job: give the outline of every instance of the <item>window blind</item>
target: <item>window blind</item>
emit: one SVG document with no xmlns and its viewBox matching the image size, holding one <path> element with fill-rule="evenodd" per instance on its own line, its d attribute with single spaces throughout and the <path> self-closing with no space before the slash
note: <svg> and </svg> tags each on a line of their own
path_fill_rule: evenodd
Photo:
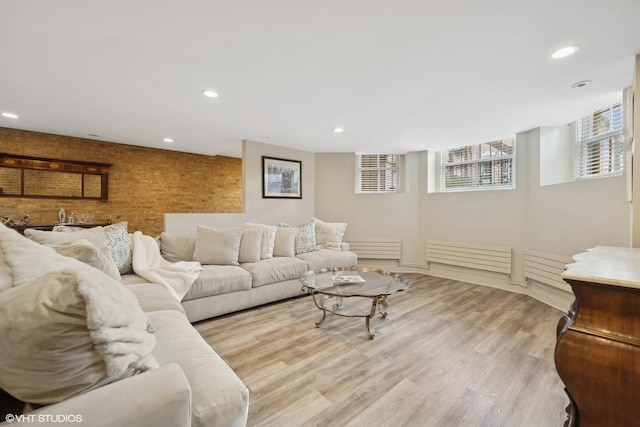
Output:
<svg viewBox="0 0 640 427">
<path fill-rule="evenodd" d="M 357 191 L 364 193 L 394 193 L 399 191 L 399 155 L 395 154 L 364 154 L 358 156 L 359 182 Z"/>
<path fill-rule="evenodd" d="M 441 168 L 441 191 L 447 191 L 489 188 L 513 188 L 515 143 L 513 138 L 467 146 L 448 150 L 441 152 L 442 163 Z"/>
<path fill-rule="evenodd" d="M 623 166 L 624 153 L 623 114 L 621 102 L 597 111 L 590 115 L 584 117 L 576 122 L 576 138 L 578 146 L 578 152 L 576 169 L 578 177 L 589 177 L 616 174 L 621 173 Z"/>
</svg>

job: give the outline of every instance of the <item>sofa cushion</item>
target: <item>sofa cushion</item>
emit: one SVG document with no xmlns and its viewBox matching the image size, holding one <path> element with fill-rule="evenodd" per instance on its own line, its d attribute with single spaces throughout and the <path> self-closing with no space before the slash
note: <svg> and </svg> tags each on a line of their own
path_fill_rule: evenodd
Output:
<svg viewBox="0 0 640 427">
<path fill-rule="evenodd" d="M 171 363 L 179 364 L 192 388 L 192 427 L 211 426 L 245 426 L 248 413 L 249 391 L 235 373 L 190 324 L 184 315 L 176 311 L 159 311 L 149 313 L 150 318 L 157 330 L 158 343 L 153 354 L 162 366 Z"/>
<path fill-rule="evenodd" d="M 296 258 L 303 260 L 308 264 L 310 270 L 317 270 L 331 268 L 343 268 L 356 266 L 358 261 L 356 253 L 348 251 L 338 251 L 330 249 L 320 249 L 320 250 L 313 252 L 296 255 Z"/>
<path fill-rule="evenodd" d="M 273 253 L 275 257 L 295 257 L 295 241 L 298 231 L 298 229 L 294 227 L 277 227 L 276 235 Z"/>
<path fill-rule="evenodd" d="M 129 274 L 121 275 L 121 279 L 122 283 L 126 285 L 142 283 L 150 283 L 149 281 L 138 275 L 134 273 Z"/>
<path fill-rule="evenodd" d="M 321 248 L 340 250 L 340 246 L 347 227 L 347 223 L 331 223 L 322 221 L 316 218 L 313 218 L 315 224 L 316 244 Z"/>
<path fill-rule="evenodd" d="M 238 265 L 239 251 L 242 232 L 242 228 L 215 228 L 198 225 L 193 259 L 203 264 L 226 265 Z"/>
<path fill-rule="evenodd" d="M 126 285 L 127 289 L 135 295 L 140 306 L 144 312 L 148 312 L 166 310 L 176 310 L 184 313 L 184 309 L 180 303 L 163 285 L 156 283 L 134 283 Z"/>
<path fill-rule="evenodd" d="M 294 279 L 298 279 L 307 269 L 307 263 L 301 259 L 285 257 L 272 258 L 255 263 L 249 263 L 243 264 L 240 266 L 252 275 L 252 287 L 257 287 L 277 282 Z"/>
<path fill-rule="evenodd" d="M 251 283 L 252 279 L 250 274 L 242 268 L 237 266 L 209 265 L 203 265 L 199 276 L 193 284 L 183 300 L 189 300 L 214 295 L 238 291 L 251 289 Z"/>
<path fill-rule="evenodd" d="M 195 248 L 196 238 L 191 236 L 182 236 L 170 234 L 171 233 L 162 232 L 160 236 L 161 246 L 161 254 L 165 260 L 172 262 L 187 261 L 192 261 Z"/>
<path fill-rule="evenodd" d="M 239 252 L 239 263 L 252 262 L 260 261 L 262 248 L 261 243 L 261 233 L 259 229 L 253 228 L 243 228 Z"/>
<path fill-rule="evenodd" d="M 260 259 L 269 259 L 273 257 L 273 253 L 275 241 L 276 231 L 276 226 L 267 225 L 261 224 L 250 223 L 246 223 L 242 225 L 244 229 L 255 229 L 259 230 L 260 234 L 261 246 L 261 252 Z"/>
</svg>

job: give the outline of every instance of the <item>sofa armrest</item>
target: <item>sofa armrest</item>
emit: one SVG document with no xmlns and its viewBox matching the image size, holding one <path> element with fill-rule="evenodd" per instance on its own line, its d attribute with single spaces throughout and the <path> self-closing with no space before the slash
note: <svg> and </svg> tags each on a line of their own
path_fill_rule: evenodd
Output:
<svg viewBox="0 0 640 427">
<path fill-rule="evenodd" d="M 66 417 L 81 417 L 81 421 L 75 418 L 74 424 L 96 427 L 125 426 L 184 426 L 189 427 L 191 423 L 191 388 L 181 368 L 177 364 L 173 363 L 116 382 L 61 402 L 38 409 L 25 415 L 30 416 L 33 421 L 37 421 L 38 426 L 74 425 L 63 421 Z M 23 424 L 15 421 L 12 425 Z"/>
<path fill-rule="evenodd" d="M 350 246 L 348 242 L 341 242 L 341 243 L 340 247 L 341 251 L 348 251 L 350 250 Z"/>
</svg>

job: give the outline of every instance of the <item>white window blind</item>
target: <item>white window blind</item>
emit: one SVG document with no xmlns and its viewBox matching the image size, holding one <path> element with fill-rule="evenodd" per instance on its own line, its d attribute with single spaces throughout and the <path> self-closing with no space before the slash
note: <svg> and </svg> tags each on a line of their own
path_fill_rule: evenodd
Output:
<svg viewBox="0 0 640 427">
<path fill-rule="evenodd" d="M 401 156 L 397 154 L 363 154 L 357 156 L 358 179 L 357 186 L 357 192 L 362 193 L 395 193 L 399 192 L 400 171 L 399 165 Z"/>
<path fill-rule="evenodd" d="M 577 177 L 582 178 L 598 176 L 614 175 L 622 172 L 624 155 L 623 115 L 621 102 L 597 111 L 590 115 L 584 117 L 576 122 L 576 138 L 578 146 L 578 152 L 576 169 Z"/>
<path fill-rule="evenodd" d="M 452 149 L 441 152 L 441 191 L 447 191 L 494 188 L 514 188 L 515 148 L 514 138 L 507 139 Z"/>
</svg>

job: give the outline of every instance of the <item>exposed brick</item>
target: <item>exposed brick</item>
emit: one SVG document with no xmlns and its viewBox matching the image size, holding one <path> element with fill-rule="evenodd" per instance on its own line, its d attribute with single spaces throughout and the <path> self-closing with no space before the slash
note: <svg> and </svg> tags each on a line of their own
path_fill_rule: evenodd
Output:
<svg viewBox="0 0 640 427">
<path fill-rule="evenodd" d="M 117 221 L 128 220 L 130 231 L 140 230 L 146 234 L 155 235 L 162 231 L 164 226 L 163 213 L 195 213 L 242 212 L 242 159 L 221 156 L 209 156 L 149 148 L 5 128 L 0 128 L 0 151 L 11 154 L 69 160 L 112 163 L 109 176 L 109 200 L 105 202 L 91 200 L 41 199 L 0 197 L 0 215 L 10 215 L 17 220 L 25 212 L 31 215 L 34 224 L 51 224 L 56 221 L 59 209 L 63 207 L 68 214 L 92 213 L 96 222 L 102 222 L 120 217 Z"/>
</svg>

